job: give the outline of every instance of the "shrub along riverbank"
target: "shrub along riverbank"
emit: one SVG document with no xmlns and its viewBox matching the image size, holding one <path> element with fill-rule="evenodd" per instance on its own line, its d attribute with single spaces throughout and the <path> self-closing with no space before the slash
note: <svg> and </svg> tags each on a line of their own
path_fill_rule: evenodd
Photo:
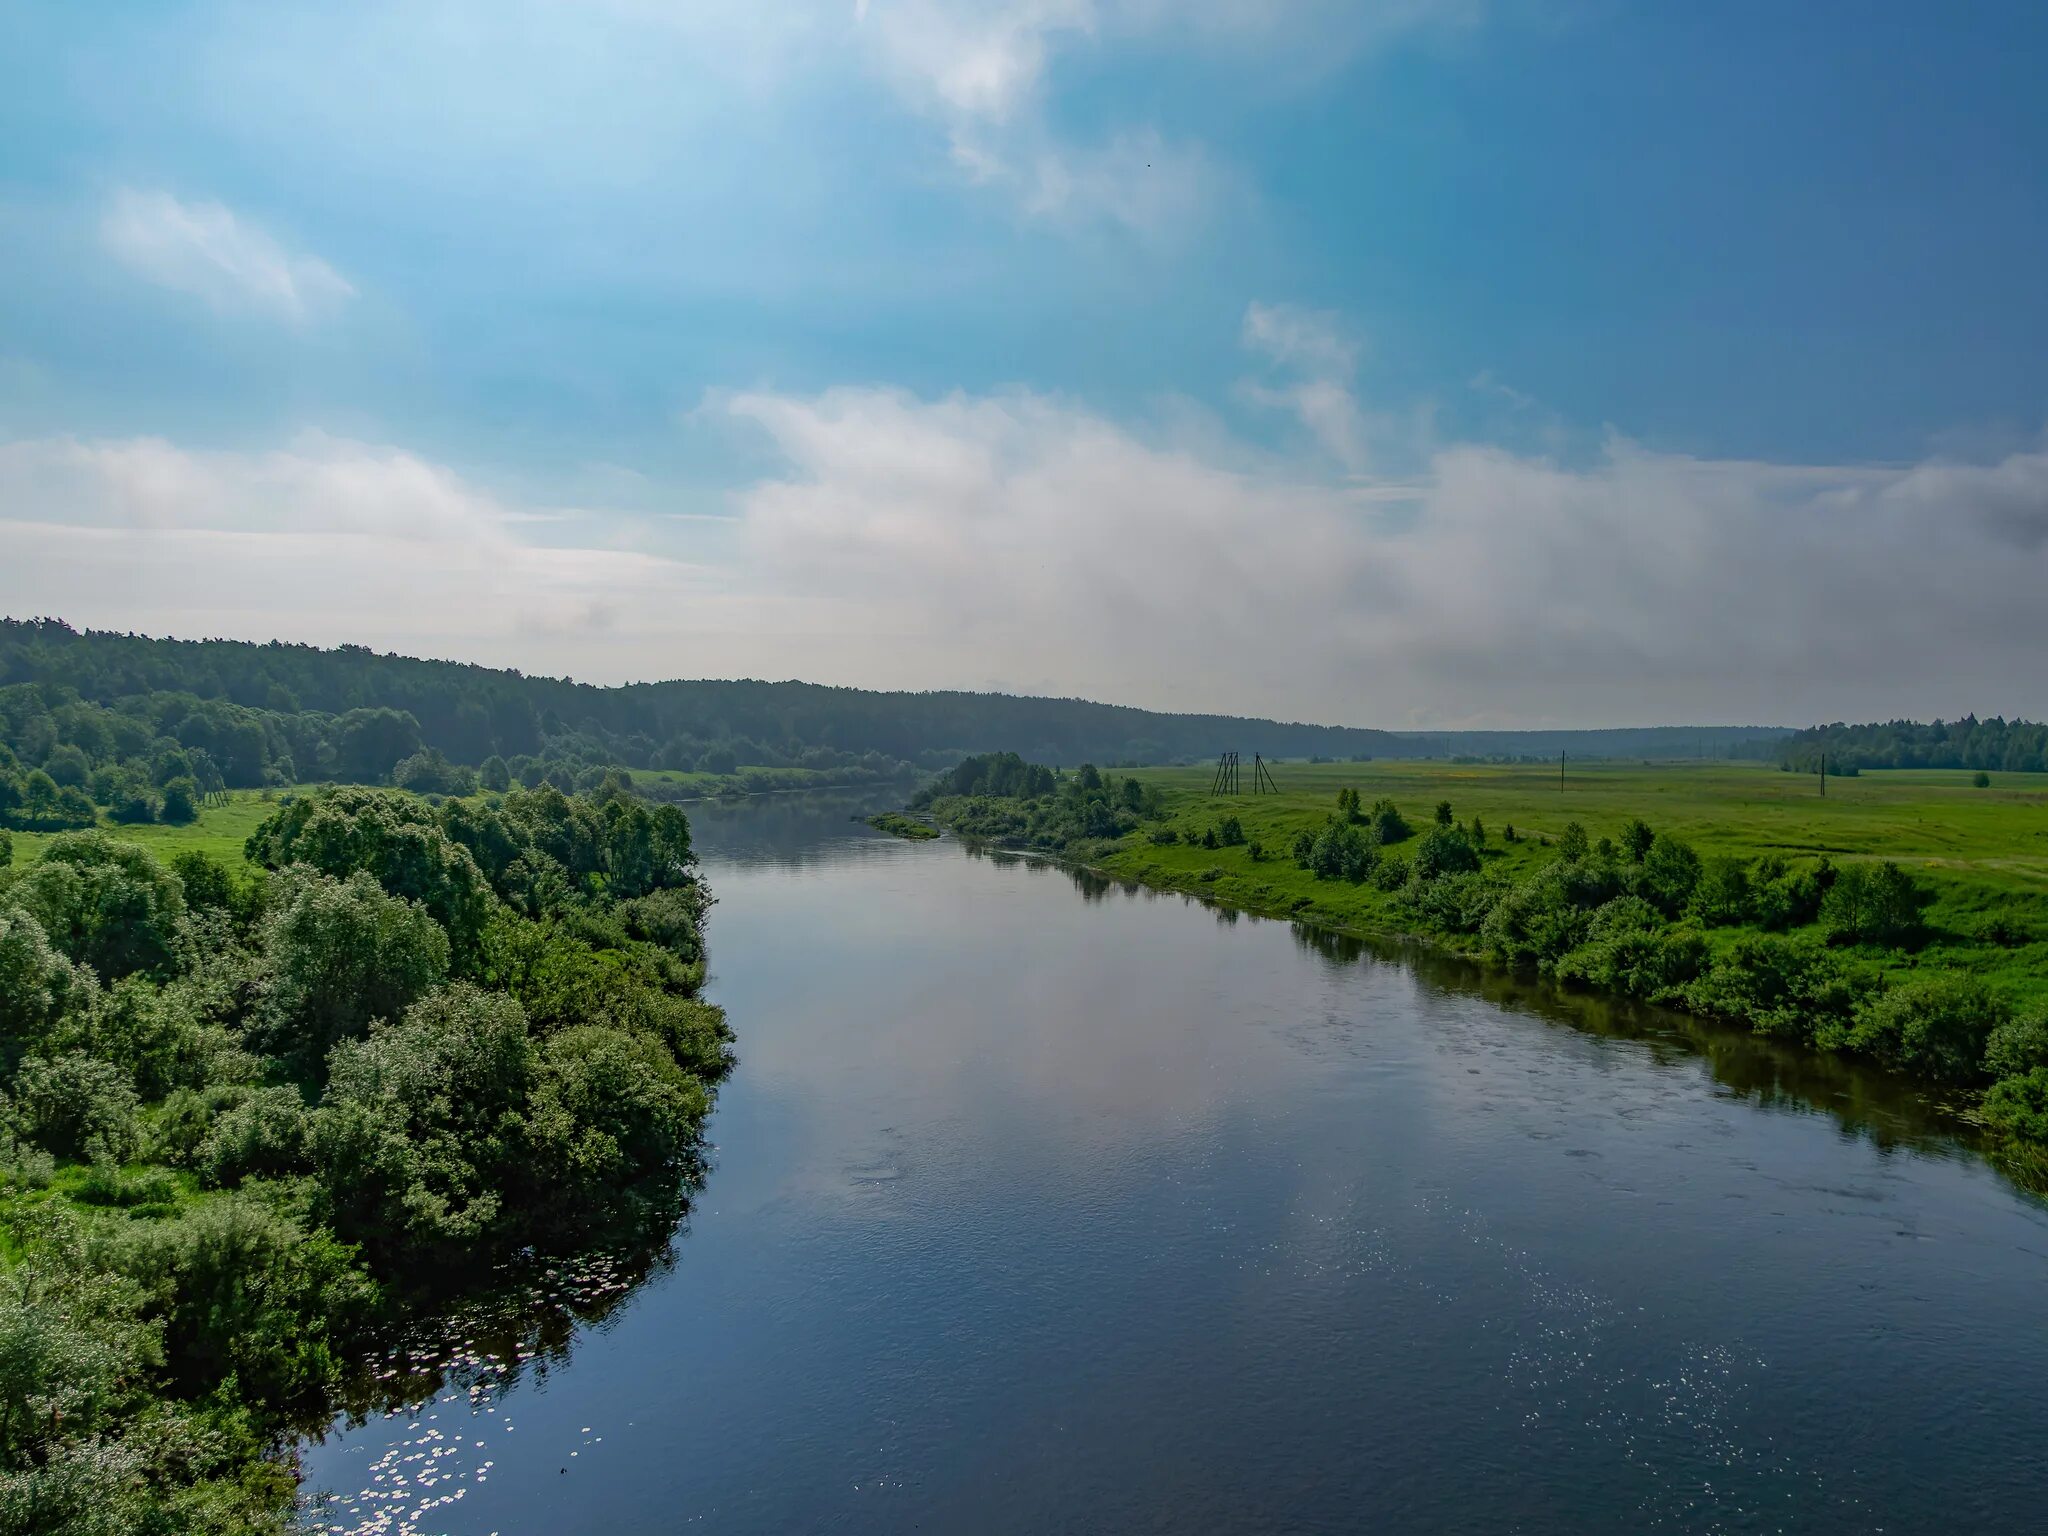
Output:
<svg viewBox="0 0 2048 1536">
<path fill-rule="evenodd" d="M 1941 881 L 1901 860 L 1816 854 L 1698 852 L 1689 840 L 1632 815 L 1595 835 L 1575 820 L 1541 834 L 1465 813 L 1447 799 L 1400 802 L 1341 784 L 1311 812 L 1300 795 L 1219 799 L 1159 783 L 1160 774 L 1056 773 L 1006 754 L 968 760 L 921 791 L 912 806 L 966 837 L 1060 854 L 1155 887 L 1201 894 L 1248 910 L 1377 935 L 1411 936 L 1573 987 L 1656 1002 L 1820 1049 L 1856 1053 L 1921 1081 L 2020 1141 L 2048 1142 L 2048 939 L 2039 896 L 1947 872 Z"/>
<path fill-rule="evenodd" d="M 713 1087 L 730 1066 L 729 1034 L 719 1009 L 700 999 L 707 892 L 696 876 L 686 818 L 627 798 L 573 799 L 547 788 L 437 805 L 399 791 L 348 789 L 285 801 L 248 836 L 246 869 L 188 850 L 169 861 L 95 830 L 54 838 L 37 862 L 0 873 L 0 1532 L 263 1532 L 289 1529 L 296 1486 L 285 1449 L 291 1434 L 331 1414 L 352 1360 L 404 1317 L 479 1282 L 496 1263 L 525 1250 L 568 1251 L 678 1216 Z"/>
</svg>

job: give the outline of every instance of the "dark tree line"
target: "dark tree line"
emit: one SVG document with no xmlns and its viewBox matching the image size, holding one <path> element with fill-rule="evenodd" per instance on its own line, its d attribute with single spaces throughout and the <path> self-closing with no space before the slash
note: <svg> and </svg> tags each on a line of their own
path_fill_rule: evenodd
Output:
<svg viewBox="0 0 2048 1536">
<path fill-rule="evenodd" d="M 1168 714 L 1077 700 L 962 692 L 887 693 L 793 682 L 675 681 L 609 688 L 470 665 L 376 654 L 365 648 L 174 640 L 74 629 L 55 620 L 0 620 L 0 685 L 36 684 L 50 710 L 74 701 L 109 709 L 137 699 L 163 700 L 150 725 L 192 723 L 193 740 L 215 754 L 230 784 L 259 783 L 266 768 L 288 758 L 292 774 L 310 780 L 331 763 L 334 777 L 373 779 L 423 747 L 472 767 L 496 756 L 540 755 L 550 739 L 575 736 L 601 745 L 608 761 L 638 767 L 695 768 L 707 753 L 734 750 L 740 763 L 802 767 L 807 753 L 883 757 L 935 769 L 967 754 L 1019 745 L 1043 761 L 1158 762 L 1210 756 L 1226 748 L 1275 756 L 1367 756 L 1415 749 L 1384 732 L 1203 715 Z"/>
<path fill-rule="evenodd" d="M 1888 768 L 1933 768 L 2015 772 L 2048 772 L 2048 724 L 1993 717 L 1985 720 L 1969 715 L 1954 721 L 1917 722 L 1900 720 L 1854 725 L 1837 723 L 1794 733 L 1778 745 L 1778 761 L 1788 771 L 1816 772 L 1824 752 L 1830 772 Z"/>
</svg>

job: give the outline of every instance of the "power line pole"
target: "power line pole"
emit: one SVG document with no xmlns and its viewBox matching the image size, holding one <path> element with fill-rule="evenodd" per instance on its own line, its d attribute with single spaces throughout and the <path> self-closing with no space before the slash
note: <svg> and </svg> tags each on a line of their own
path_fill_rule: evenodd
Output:
<svg viewBox="0 0 2048 1536">
<path fill-rule="evenodd" d="M 1827 753 L 1823 750 L 1820 756 L 1820 797 L 1825 798 L 1826 792 L 1827 770 Z"/>
<path fill-rule="evenodd" d="M 1560 749 L 1560 772 L 1559 785 L 1561 794 L 1565 788 L 1565 768 L 1566 756 L 1565 749 Z"/>
</svg>

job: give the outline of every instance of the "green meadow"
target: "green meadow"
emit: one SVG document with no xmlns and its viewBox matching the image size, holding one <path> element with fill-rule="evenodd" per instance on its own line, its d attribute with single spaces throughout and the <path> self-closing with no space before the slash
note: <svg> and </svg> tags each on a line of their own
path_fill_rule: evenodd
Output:
<svg viewBox="0 0 2048 1536">
<path fill-rule="evenodd" d="M 224 799 L 202 807 L 198 819 L 182 826 L 157 823 L 129 825 L 100 820 L 101 829 L 113 836 L 142 845 L 163 862 L 189 850 L 203 852 L 235 869 L 243 864 L 243 842 L 278 805 L 282 792 L 251 789 L 229 791 Z M 51 841 L 64 833 L 11 832 L 16 863 L 34 862 Z"/>
<path fill-rule="evenodd" d="M 1288 852 L 1298 832 L 1320 830 L 1334 810 L 1339 789 L 1355 788 L 1366 803 L 1390 796 L 1415 828 L 1428 827 L 1437 802 L 1448 800 L 1460 824 L 1478 816 L 1487 831 L 1485 867 L 1518 876 L 1535 871 L 1569 823 L 1578 822 L 1593 840 L 1616 836 L 1633 817 L 1689 843 L 1702 855 L 1896 861 L 1925 883 L 1935 897 L 1925 914 L 1932 942 L 1895 963 L 1899 969 L 1938 965 L 1973 971 L 2017 998 L 2048 996 L 2048 774 L 1995 774 L 1983 789 L 1966 770 L 1887 770 L 1828 780 L 1823 798 L 1818 778 L 1755 764 L 1566 764 L 1561 784 L 1558 765 L 1469 765 L 1438 761 L 1274 765 L 1279 794 L 1211 795 L 1211 766 L 1129 770 L 1130 776 L 1160 789 L 1180 842 L 1160 846 L 1140 830 L 1090 861 L 1111 873 L 1271 915 L 1291 915 L 1365 933 L 1404 932 L 1391 892 L 1318 878 L 1295 865 Z M 1203 848 L 1201 834 L 1231 816 L 1239 818 L 1245 844 Z"/>
</svg>

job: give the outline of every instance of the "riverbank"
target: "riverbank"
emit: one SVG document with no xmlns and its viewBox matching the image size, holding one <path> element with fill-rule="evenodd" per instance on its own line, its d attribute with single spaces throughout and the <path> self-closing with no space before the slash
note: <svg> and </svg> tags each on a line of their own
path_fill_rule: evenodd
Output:
<svg viewBox="0 0 2048 1536">
<path fill-rule="evenodd" d="M 1288 764 L 1281 794 L 1214 796 L 1193 769 L 1071 774 L 1037 795 L 933 794 L 920 808 L 964 837 L 1062 857 L 1124 881 L 1367 938 L 1412 941 L 1586 992 L 1645 1001 L 1886 1066 L 2024 1143 L 2048 1140 L 2048 880 L 2032 842 L 2048 824 L 2048 787 L 2015 774 L 1991 797 L 1960 775 L 1863 776 L 1821 801 L 1812 778 L 1745 768 L 1578 770 L 1561 791 L 1555 767 Z M 1016 782 L 1014 766 L 991 773 L 969 765 L 937 789 Z"/>
<path fill-rule="evenodd" d="M 433 1314 L 547 1257 L 657 1248 L 682 1217 L 701 1162 L 702 1125 L 733 1058 L 724 1012 L 702 998 L 709 891 L 698 878 L 687 819 L 673 807 L 571 799 L 545 787 L 487 804 L 354 788 L 279 802 L 246 839 L 242 869 L 189 847 L 165 864 L 143 845 L 89 830 L 53 837 L 35 862 L 0 874 L 0 1279 L 0 1341 L 15 1364 L 0 1384 L 0 1527 L 29 1530 L 165 1530 L 246 1535 L 297 1528 L 291 1440 L 361 1400 L 365 1356 Z"/>
</svg>

